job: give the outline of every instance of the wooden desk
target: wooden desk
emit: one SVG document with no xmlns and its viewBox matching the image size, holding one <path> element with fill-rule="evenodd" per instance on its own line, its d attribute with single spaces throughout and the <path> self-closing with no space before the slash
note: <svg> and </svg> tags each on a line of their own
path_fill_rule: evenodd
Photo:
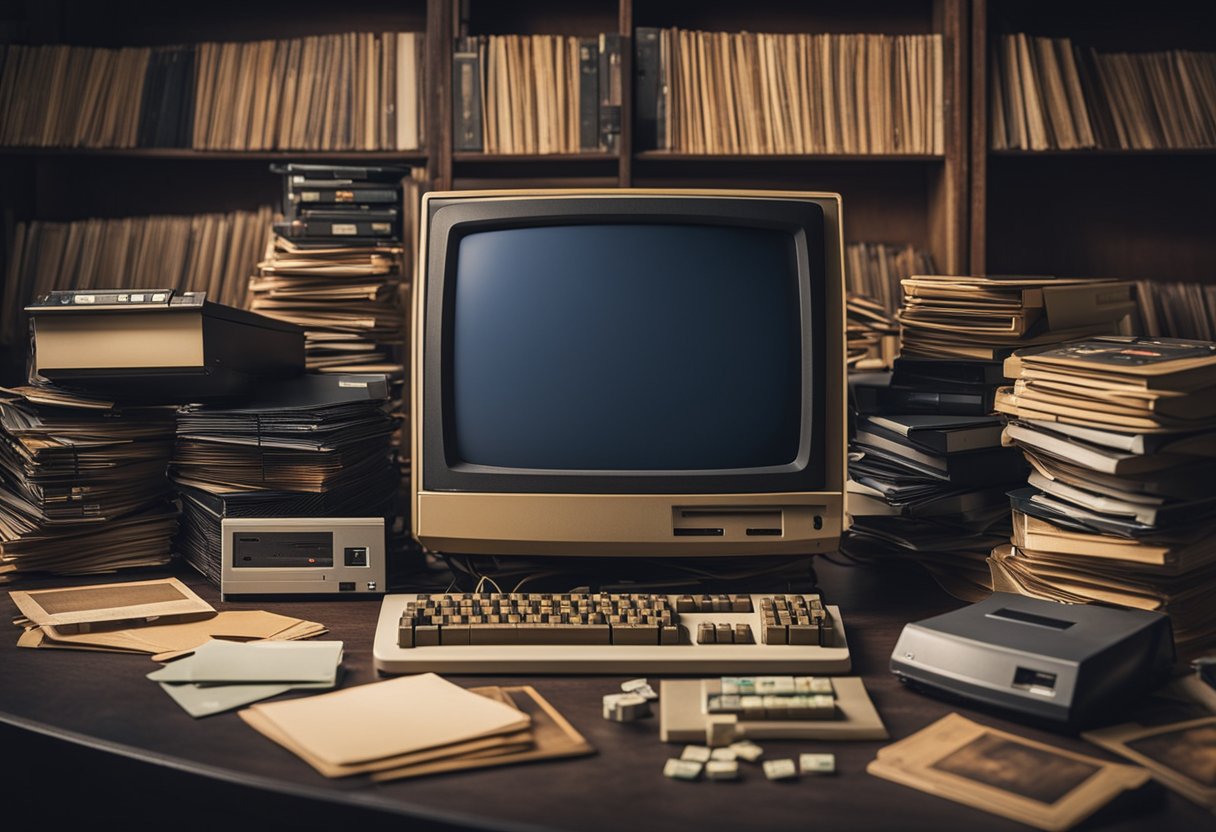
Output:
<svg viewBox="0 0 1216 832">
<path fill-rule="evenodd" d="M 657 720 L 627 726 L 604 721 L 599 714 L 601 695 L 615 690 L 624 677 L 541 677 L 527 680 L 556 705 L 599 751 L 594 757 L 374 785 L 362 778 L 328 781 L 291 754 L 249 729 L 232 712 L 194 721 L 144 675 L 155 667 L 145 656 L 15 648 L 16 629 L 0 641 L 0 724 L 12 725 L 1 732 L 5 801 L 53 783 L 53 794 L 39 804 L 46 817 L 136 818 L 171 829 L 241 827 L 254 823 L 292 829 L 402 829 L 401 815 L 419 819 L 409 829 L 457 828 L 619 830 L 851 830 L 1023 829 L 1011 822 L 869 776 L 863 768 L 883 743 L 765 742 L 768 757 L 823 750 L 836 752 L 840 774 L 835 777 L 774 784 L 745 762 L 743 783 L 677 782 L 662 778 L 663 762 L 680 749 L 659 742 Z M 887 671 L 888 656 L 904 623 L 959 606 L 913 568 L 843 568 L 820 563 L 821 584 L 829 600 L 840 605 L 848 628 L 856 673 L 862 676 L 893 738 L 903 738 L 952 710 L 951 706 L 905 689 Z M 220 609 L 267 608 L 322 622 L 345 644 L 345 686 L 373 682 L 371 644 L 378 602 L 219 603 L 216 591 L 185 570 L 175 573 Z M 1152 827 L 1156 831 L 1213 829 L 1212 816 L 1170 792 L 1150 813 L 1093 820 L 1086 828 L 1124 830 Z M 1025 728 L 995 717 L 956 709 L 983 722 L 1099 756 L 1104 753 L 1083 742 Z M 457 677 L 465 685 L 510 681 L 501 677 Z M 16 612 L 6 593 L 0 596 L 0 608 L 8 619 Z M 74 581 L 46 579 L 22 587 L 61 586 Z"/>
</svg>

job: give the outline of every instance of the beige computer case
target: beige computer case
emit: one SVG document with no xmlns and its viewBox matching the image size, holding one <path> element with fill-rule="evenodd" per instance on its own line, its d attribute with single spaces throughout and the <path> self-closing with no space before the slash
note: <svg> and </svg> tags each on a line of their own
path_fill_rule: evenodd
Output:
<svg viewBox="0 0 1216 832">
<path fill-rule="evenodd" d="M 812 553 L 836 550 L 843 524 L 846 458 L 845 320 L 843 242 L 840 194 L 819 192 L 687 189 L 624 189 L 552 190 L 432 192 L 423 196 L 413 308 L 410 371 L 411 386 L 412 524 L 413 534 L 427 550 L 452 553 L 496 555 L 687 556 Z M 642 195 L 681 197 L 712 196 L 773 199 L 814 199 L 824 207 L 827 265 L 826 362 L 829 390 L 824 439 L 826 490 L 813 492 L 722 494 L 529 494 L 428 491 L 422 487 L 423 466 L 422 375 L 423 314 L 427 280 L 429 200 L 438 199 L 488 200 L 546 196 L 610 198 Z M 710 526 L 723 529 L 720 536 L 682 536 L 676 530 Z M 747 534 L 749 529 L 780 529 L 780 533 Z"/>
</svg>

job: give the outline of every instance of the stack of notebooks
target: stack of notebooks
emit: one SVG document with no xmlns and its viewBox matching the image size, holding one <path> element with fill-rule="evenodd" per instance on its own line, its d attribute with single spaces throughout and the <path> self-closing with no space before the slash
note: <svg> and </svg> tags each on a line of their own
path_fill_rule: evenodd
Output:
<svg viewBox="0 0 1216 832">
<path fill-rule="evenodd" d="M 248 277 L 265 250 L 273 211 L 268 206 L 254 211 L 237 211 L 225 214 L 152 216 L 55 222 L 36 221 L 17 223 L 11 245 L 0 317 L 0 343 L 17 344 L 27 336 L 24 306 L 54 290 L 78 290 L 156 286 L 177 291 L 204 291 L 209 300 L 235 307 L 245 306 Z"/>
<path fill-rule="evenodd" d="M 622 35 L 607 32 L 596 37 L 575 37 L 552 35 L 498 35 L 458 37 L 453 58 L 453 146 L 455 150 L 510 154 L 543 154 L 618 151 L 621 126 L 622 88 Z"/>
<path fill-rule="evenodd" d="M 110 148 L 179 147 L 207 150 L 416 150 L 425 131 L 422 85 L 423 33 L 402 32 L 374 33 L 365 32 L 260 41 L 114 49 L 60 45 L 30 46 L 0 44 L 0 112 L 7 114 L 0 126 L 0 144 Z"/>
<path fill-rule="evenodd" d="M 941 35 L 819 34 L 785 34 L 709 32 L 638 27 L 635 46 L 635 100 L 637 147 L 701 154 L 940 154 L 944 153 L 943 60 Z"/>
<path fill-rule="evenodd" d="M 220 524 L 224 516 L 390 516 L 400 480 L 391 457 L 391 444 L 398 422 L 389 412 L 388 381 L 382 374 L 309 375 L 263 385 L 254 398 L 237 405 L 192 405 L 179 411 L 171 473 L 182 497 L 183 533 L 179 544 L 188 561 L 218 585 L 220 574 Z"/>
<path fill-rule="evenodd" d="M 10 581 L 25 573 L 91 574 L 167 563 L 178 523 L 165 471 L 173 448 L 174 417 L 172 408 L 119 408 L 112 403 L 42 387 L 0 389 L 0 582 Z"/>
<path fill-rule="evenodd" d="M 292 163 L 271 166 L 272 172 L 282 175 L 284 185 L 283 218 L 274 225 L 279 235 L 309 246 L 321 247 L 346 246 L 360 248 L 402 242 L 404 229 L 402 180 L 411 175 L 410 168 L 399 166 L 346 166 Z"/>
<path fill-rule="evenodd" d="M 996 547 L 989 562 L 997 588 L 1065 602 L 1100 602 L 1168 612 L 1180 650 L 1187 652 L 1216 644 L 1216 482 L 1211 473 L 1216 450 L 1216 343 L 1118 336 L 1089 339 L 1045 349 L 1019 352 L 1006 362 L 1006 373 L 1017 382 L 999 393 L 997 408 L 1008 417 L 1006 440 L 1023 452 L 1033 468 L 1026 486 L 1011 493 L 1014 521 L 1012 543 Z"/>
<path fill-rule="evenodd" d="M 937 276 L 914 276 L 902 282 L 905 303 L 897 315 L 902 327 L 901 354 L 938 359 L 964 358 L 999 362 L 1017 348 L 1062 342 L 1069 339 L 1116 332 L 1120 322 L 1135 309 L 1132 283 L 1097 279 L 1011 276 Z"/>
<path fill-rule="evenodd" d="M 318 696 L 254 705 L 238 714 L 248 725 L 301 758 L 321 774 L 333 778 L 367 774 L 377 782 L 448 772 L 586 755 L 595 750 L 532 686 L 462 688 L 430 673 L 358 686 Z"/>
<path fill-rule="evenodd" d="M 1216 53 L 1179 50 L 1164 52 L 1104 54 L 1072 46 L 1071 40 L 1017 34 L 1002 35 L 993 49 L 991 111 L 993 149 L 1026 149 L 1033 150 L 1093 148 L 1144 149 L 1204 148 L 1216 146 Z"/>
</svg>

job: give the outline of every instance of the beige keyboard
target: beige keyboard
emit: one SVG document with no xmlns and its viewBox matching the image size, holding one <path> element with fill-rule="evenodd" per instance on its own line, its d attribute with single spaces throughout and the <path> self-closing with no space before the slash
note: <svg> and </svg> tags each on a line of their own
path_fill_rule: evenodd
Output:
<svg viewBox="0 0 1216 832">
<path fill-rule="evenodd" d="M 374 644 L 375 667 L 383 673 L 648 673 L 844 673 L 851 668 L 848 647 L 838 609 L 823 603 L 817 594 L 717 594 L 713 595 L 573 593 L 443 593 L 388 595 L 383 601 Z"/>
</svg>

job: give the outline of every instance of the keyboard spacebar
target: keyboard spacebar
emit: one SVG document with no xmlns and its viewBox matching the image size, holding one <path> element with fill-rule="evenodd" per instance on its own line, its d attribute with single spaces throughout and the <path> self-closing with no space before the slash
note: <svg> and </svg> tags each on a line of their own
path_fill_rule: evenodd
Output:
<svg viewBox="0 0 1216 832">
<path fill-rule="evenodd" d="M 520 624 L 509 625 L 489 625 L 469 627 L 470 638 L 469 643 L 475 645 L 498 645 L 507 644 L 530 645 L 564 645 L 611 644 L 611 634 L 609 625 Z"/>
</svg>

